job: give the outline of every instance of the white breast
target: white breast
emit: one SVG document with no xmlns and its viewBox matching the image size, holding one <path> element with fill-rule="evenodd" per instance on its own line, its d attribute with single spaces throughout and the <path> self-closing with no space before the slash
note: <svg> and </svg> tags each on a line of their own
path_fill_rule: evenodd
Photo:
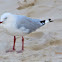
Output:
<svg viewBox="0 0 62 62">
<path fill-rule="evenodd" d="M 7 24 L 2 25 L 5 30 L 5 32 L 11 35 L 16 36 L 22 36 L 26 35 L 29 31 L 29 29 L 24 28 L 26 27 L 22 27 L 19 29 L 18 30 L 15 24 L 11 24 L 9 23 Z"/>
</svg>

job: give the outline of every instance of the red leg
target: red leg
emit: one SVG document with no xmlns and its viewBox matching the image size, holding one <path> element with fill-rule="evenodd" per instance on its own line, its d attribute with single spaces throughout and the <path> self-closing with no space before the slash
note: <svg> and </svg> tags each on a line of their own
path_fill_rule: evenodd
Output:
<svg viewBox="0 0 62 62">
<path fill-rule="evenodd" d="M 24 48 L 24 37 L 22 35 L 22 50 L 16 52 L 19 53 L 23 52 Z"/>
<path fill-rule="evenodd" d="M 13 50 L 15 50 L 15 46 L 16 38 L 14 35 L 14 39 Z"/>
<path fill-rule="evenodd" d="M 13 49 L 12 50 L 8 50 L 5 52 L 11 52 L 15 51 L 15 47 L 16 37 L 14 35 L 14 40 Z"/>
<path fill-rule="evenodd" d="M 22 50 L 24 50 L 24 37 L 22 35 Z"/>
</svg>

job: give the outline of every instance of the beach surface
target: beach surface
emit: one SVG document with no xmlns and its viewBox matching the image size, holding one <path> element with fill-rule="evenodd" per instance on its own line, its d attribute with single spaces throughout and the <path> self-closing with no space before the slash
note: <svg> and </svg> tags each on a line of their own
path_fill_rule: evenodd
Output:
<svg viewBox="0 0 62 62">
<path fill-rule="evenodd" d="M 0 28 L 0 62 L 62 62 L 62 0 L 0 0 L 0 17 L 3 13 L 8 12 L 19 15 L 24 15 L 28 17 L 40 19 L 47 19 L 51 18 L 53 21 L 53 22 L 46 24 L 38 29 L 34 32 L 24 37 L 25 39 L 24 45 L 24 49 L 23 53 L 17 53 L 16 51 L 21 50 L 21 44 L 22 46 L 21 37 L 19 38 L 17 38 L 16 45 L 16 50 L 15 52 L 10 52 L 6 53 L 6 50 L 11 49 L 12 49 L 13 41 L 13 36 L 9 35 L 6 33 L 5 32 L 3 28 Z"/>
</svg>

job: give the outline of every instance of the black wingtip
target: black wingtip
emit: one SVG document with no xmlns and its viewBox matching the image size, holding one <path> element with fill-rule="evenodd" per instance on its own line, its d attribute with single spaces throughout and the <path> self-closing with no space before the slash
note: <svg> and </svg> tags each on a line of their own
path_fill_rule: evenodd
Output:
<svg viewBox="0 0 62 62">
<path fill-rule="evenodd" d="M 49 17 L 48 21 L 49 19 L 49 22 L 53 22 Z"/>
<path fill-rule="evenodd" d="M 40 21 L 40 23 L 44 22 L 45 24 L 45 20 L 41 20 L 43 21 Z"/>
</svg>

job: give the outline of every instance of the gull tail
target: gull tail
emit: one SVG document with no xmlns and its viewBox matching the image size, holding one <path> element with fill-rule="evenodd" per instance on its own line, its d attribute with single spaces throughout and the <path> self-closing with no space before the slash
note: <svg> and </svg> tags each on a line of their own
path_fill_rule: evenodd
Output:
<svg viewBox="0 0 62 62">
<path fill-rule="evenodd" d="M 53 22 L 50 18 L 47 20 L 45 20 L 45 23 L 52 22 Z"/>
<path fill-rule="evenodd" d="M 49 22 L 54 22 L 49 18 L 48 20 L 44 20 L 40 21 L 41 25 L 44 25 Z"/>
<path fill-rule="evenodd" d="M 39 22 L 43 24 L 50 22 L 54 22 L 49 18 L 48 20 L 43 20 Z"/>
</svg>

